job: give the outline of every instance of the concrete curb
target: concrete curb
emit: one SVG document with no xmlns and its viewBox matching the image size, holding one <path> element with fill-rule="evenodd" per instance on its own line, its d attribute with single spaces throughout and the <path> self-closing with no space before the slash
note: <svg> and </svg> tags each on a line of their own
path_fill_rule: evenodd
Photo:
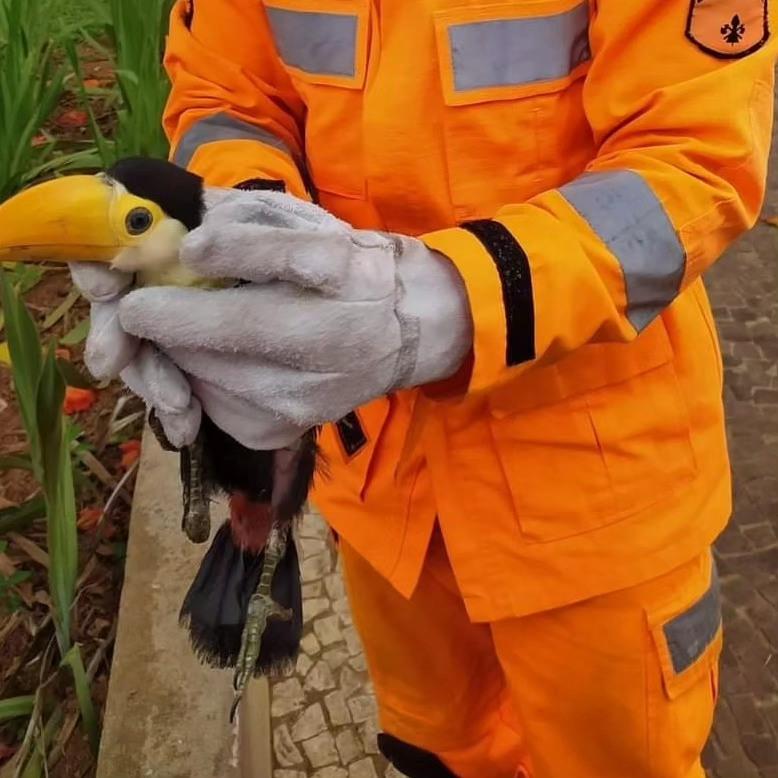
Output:
<svg viewBox="0 0 778 778">
<path fill-rule="evenodd" d="M 266 682 L 253 682 L 244 701 L 239 735 L 227 721 L 232 697 L 230 673 L 203 668 L 192 652 L 185 632 L 178 624 L 179 608 L 205 549 L 187 542 L 180 529 L 181 500 L 177 456 L 162 451 L 152 434 L 146 429 L 134 501 L 116 643 L 96 778 L 271 778 L 272 772 L 268 689 Z M 213 523 L 218 527 L 218 509 Z"/>
</svg>

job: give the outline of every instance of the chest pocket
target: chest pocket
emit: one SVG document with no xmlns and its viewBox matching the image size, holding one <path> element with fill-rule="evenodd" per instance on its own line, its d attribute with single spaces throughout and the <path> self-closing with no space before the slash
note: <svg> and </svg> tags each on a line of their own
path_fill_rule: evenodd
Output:
<svg viewBox="0 0 778 778">
<path fill-rule="evenodd" d="M 672 347 L 664 323 L 660 317 L 632 344 L 599 344 L 586 346 L 567 358 L 575 361 L 539 369 L 537 376 L 525 375 L 524 385 L 511 395 L 509 384 L 491 395 L 492 434 L 513 500 L 517 518 L 525 543 L 547 543 L 589 533 L 626 519 L 688 488 L 699 471 L 691 439 L 691 424 L 686 401 L 675 372 Z"/>
<path fill-rule="evenodd" d="M 316 187 L 345 197 L 360 198 L 364 197 L 365 183 L 361 131 L 362 97 L 366 74 L 369 37 L 369 0 L 271 0 L 264 5 L 278 53 L 296 88 L 307 107 L 306 128 L 306 153 L 308 166 Z"/>
<path fill-rule="evenodd" d="M 459 219 L 489 217 L 503 204 L 524 199 L 573 177 L 593 155 L 591 132 L 585 117 L 581 97 L 583 78 L 590 64 L 588 0 L 537 0 L 525 2 L 460 7 L 437 12 L 434 19 L 444 104 L 445 143 L 452 199 Z"/>
</svg>

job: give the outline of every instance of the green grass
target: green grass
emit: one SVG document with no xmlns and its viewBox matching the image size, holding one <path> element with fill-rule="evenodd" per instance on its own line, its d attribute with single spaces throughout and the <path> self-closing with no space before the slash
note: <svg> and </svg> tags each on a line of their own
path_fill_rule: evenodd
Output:
<svg viewBox="0 0 778 778">
<path fill-rule="evenodd" d="M 64 656 L 71 647 L 71 610 L 74 598 L 77 573 L 77 544 L 76 509 L 73 470 L 67 425 L 62 413 L 66 384 L 57 364 L 54 340 L 44 351 L 34 321 L 4 271 L 0 268 L 0 288 L 10 355 L 13 384 L 23 424 L 29 441 L 31 470 L 40 486 L 45 502 L 47 525 L 47 543 L 50 560 L 49 571 L 49 590 L 60 653 Z"/>
<path fill-rule="evenodd" d="M 68 28 L 84 27 L 90 30 L 100 26 L 102 22 L 101 16 L 107 19 L 108 11 L 108 0 L 47 0 L 51 15 L 60 21 Z"/>
<path fill-rule="evenodd" d="M 48 3 L 56 0 L 0 0 L 0 124 L 3 141 L 0 145 L 0 202 L 39 177 L 94 163 L 93 147 L 64 155 L 55 140 L 41 134 L 42 128 L 54 113 L 65 88 L 66 70 L 57 51 L 63 38 L 70 34 L 52 13 Z"/>
<path fill-rule="evenodd" d="M 53 61 L 49 20 L 41 8 L 28 0 L 0 0 L 0 125 L 3 129 L 3 141 L 0 145 L 0 202 L 38 174 L 51 152 L 51 144 L 33 147 L 33 140 L 56 107 L 63 89 L 65 71 Z"/>
<path fill-rule="evenodd" d="M 76 41 L 71 38 L 64 42 L 72 70 L 76 76 L 82 104 L 89 116 L 91 133 L 103 166 L 108 167 L 118 159 L 131 156 L 166 158 L 168 151 L 168 143 L 161 124 L 161 117 L 171 87 L 162 64 L 163 49 L 173 0 L 145 0 L 141 3 L 134 0 L 89 0 L 93 19 L 106 12 L 105 22 L 95 36 L 83 31 L 92 46 L 114 56 L 117 96 L 116 124 L 111 138 L 105 136 L 98 125 L 86 90 Z M 109 44 L 111 50 L 106 50 L 101 43 L 104 38 Z"/>
</svg>

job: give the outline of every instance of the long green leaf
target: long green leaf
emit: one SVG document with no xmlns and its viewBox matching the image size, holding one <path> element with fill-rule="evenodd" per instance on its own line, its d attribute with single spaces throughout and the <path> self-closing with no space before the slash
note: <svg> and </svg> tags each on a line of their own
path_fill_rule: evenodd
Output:
<svg viewBox="0 0 778 778">
<path fill-rule="evenodd" d="M 167 155 L 168 145 L 160 120 L 169 90 L 169 83 L 162 64 L 162 53 L 168 18 L 172 4 L 171 0 L 149 0 L 145 4 L 129 3 L 124 0 L 109 0 L 113 35 L 116 51 L 116 67 L 118 86 L 123 99 L 123 108 L 118 113 L 116 148 L 119 156 L 138 155 L 161 157 Z"/>
<path fill-rule="evenodd" d="M 29 168 L 25 174 L 23 183 L 29 183 L 45 175 L 54 174 L 64 174 L 75 170 L 82 172 L 87 170 L 96 171 L 102 167 L 102 162 L 94 147 L 90 147 L 67 154 L 57 154 L 36 166 Z"/>
<path fill-rule="evenodd" d="M 15 469 L 20 470 L 33 471 L 33 464 L 29 456 L 0 456 L 0 471 L 5 470 L 11 470 Z"/>
<path fill-rule="evenodd" d="M 56 707 L 45 724 L 41 733 L 34 751 L 21 774 L 21 778 L 41 778 L 48 775 L 48 768 L 46 764 L 46 754 L 49 746 L 54 740 L 62 724 L 64 717 L 64 712 L 61 705 Z"/>
<path fill-rule="evenodd" d="M 34 520 L 45 517 L 46 513 L 46 505 L 44 497 L 41 494 L 31 498 L 20 506 L 8 508 L 0 510 L 0 535 L 14 531 L 21 531 L 30 525 Z"/>
<path fill-rule="evenodd" d="M 88 335 L 90 324 L 89 319 L 84 319 L 76 325 L 60 339 L 60 344 L 64 346 L 74 346 L 84 341 Z"/>
<path fill-rule="evenodd" d="M 84 79 L 75 43 L 72 39 L 67 39 L 64 43 L 65 51 L 76 79 L 80 103 L 87 113 L 90 131 L 103 167 L 109 167 L 115 160 L 115 154 L 114 147 L 102 132 L 98 124 L 86 89 L 84 85 Z"/>
<path fill-rule="evenodd" d="M 44 269 L 37 265 L 20 263 L 13 266 L 13 268 L 10 272 L 11 280 L 18 295 L 23 296 L 38 284 L 43 277 L 44 273 Z"/>
<path fill-rule="evenodd" d="M 79 299 L 81 295 L 78 289 L 72 288 L 65 298 L 54 310 L 49 313 L 41 324 L 40 329 L 44 331 L 49 329 L 60 321 Z"/>
<path fill-rule="evenodd" d="M 99 724 L 91 696 L 90 685 L 85 670 L 79 644 L 74 644 L 62 660 L 63 665 L 68 665 L 72 672 L 76 694 L 79 705 L 82 721 L 93 753 L 96 757 L 99 749 L 100 735 Z"/>
<path fill-rule="evenodd" d="M 72 464 L 62 414 L 62 408 L 66 385 L 57 367 L 54 348 L 50 346 L 44 362 L 37 394 L 37 412 L 43 488 L 47 510 L 48 548 L 50 557 L 49 576 L 49 588 L 53 604 L 58 643 L 62 654 L 66 653 L 70 646 L 71 609 L 73 602 L 77 572 L 77 526 Z"/>
<path fill-rule="evenodd" d="M 54 59 L 53 27 L 56 23 L 56 15 L 51 13 L 49 3 L 36 0 L 0 0 L 0 123 L 3 141 L 13 141 L 0 143 L 0 202 L 29 180 L 29 172 L 52 157 L 53 144 L 33 144 L 33 140 L 56 108 L 63 90 L 65 69 Z"/>
<path fill-rule="evenodd" d="M 5 315 L 5 328 L 11 361 L 14 386 L 22 418 L 30 443 L 33 464 L 40 480 L 38 441 L 39 441 L 36 405 L 37 389 L 40 379 L 42 367 L 42 352 L 36 327 L 26 308 L 13 288 L 6 273 L 0 267 L 0 294 Z"/>
<path fill-rule="evenodd" d="M 88 376 L 83 373 L 70 361 L 62 359 L 57 359 L 57 364 L 60 371 L 68 386 L 84 389 L 91 389 L 95 384 Z"/>
<path fill-rule="evenodd" d="M 4 722 L 12 719 L 19 718 L 31 715 L 34 707 L 34 696 L 33 695 L 22 696 L 0 700 L 0 722 Z"/>
</svg>

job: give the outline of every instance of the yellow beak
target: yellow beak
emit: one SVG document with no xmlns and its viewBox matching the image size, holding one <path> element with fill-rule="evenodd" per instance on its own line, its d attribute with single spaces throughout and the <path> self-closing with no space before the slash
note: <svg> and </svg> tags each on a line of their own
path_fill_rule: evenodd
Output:
<svg viewBox="0 0 778 778">
<path fill-rule="evenodd" d="M 110 183 L 101 176 L 78 175 L 51 180 L 25 190 L 0 205 L 0 262 L 54 261 L 58 262 L 83 261 L 110 262 L 122 248 L 119 236 L 112 227 L 110 213 L 112 190 Z"/>
</svg>

